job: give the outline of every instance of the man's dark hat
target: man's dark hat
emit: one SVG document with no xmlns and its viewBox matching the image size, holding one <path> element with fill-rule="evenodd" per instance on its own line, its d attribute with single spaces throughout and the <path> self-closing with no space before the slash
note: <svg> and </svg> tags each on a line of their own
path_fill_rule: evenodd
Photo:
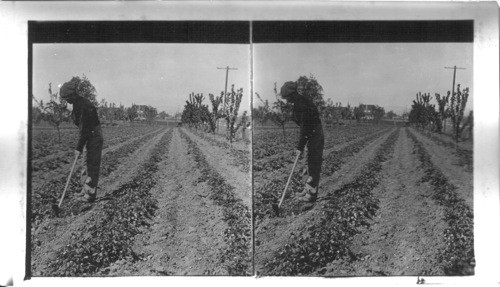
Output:
<svg viewBox="0 0 500 287">
<path fill-rule="evenodd" d="M 66 99 L 74 97 L 77 95 L 76 92 L 76 84 L 72 82 L 67 82 L 63 84 L 60 89 L 60 94 L 61 98 Z"/>
<path fill-rule="evenodd" d="M 292 81 L 287 81 L 289 82 L 285 82 L 283 86 L 281 88 L 281 97 L 285 98 L 289 98 L 292 94 L 297 92 L 297 85 L 296 83 Z"/>
</svg>

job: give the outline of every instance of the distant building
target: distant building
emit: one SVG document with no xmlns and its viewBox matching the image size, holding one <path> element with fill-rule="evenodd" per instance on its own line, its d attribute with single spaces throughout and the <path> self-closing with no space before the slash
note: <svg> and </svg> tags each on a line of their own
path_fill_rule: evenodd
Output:
<svg viewBox="0 0 500 287">
<path fill-rule="evenodd" d="M 365 116 L 361 119 L 368 120 L 372 120 L 374 119 L 372 110 L 377 106 L 373 105 L 363 105 L 364 107 L 364 111 L 363 109 L 364 115 Z"/>
</svg>

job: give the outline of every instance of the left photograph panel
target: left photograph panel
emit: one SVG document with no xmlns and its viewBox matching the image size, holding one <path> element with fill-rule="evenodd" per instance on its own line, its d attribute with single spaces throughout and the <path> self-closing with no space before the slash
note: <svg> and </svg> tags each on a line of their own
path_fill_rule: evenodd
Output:
<svg viewBox="0 0 500 287">
<path fill-rule="evenodd" d="M 159 23 L 101 22 L 32 22 L 29 31 L 30 46 L 29 105 L 30 111 L 28 177 L 28 261 L 31 277 L 100 276 L 135 276 L 202 275 L 249 276 L 253 274 L 252 255 L 252 186 L 251 181 L 250 54 L 248 22 L 163 22 Z"/>
</svg>

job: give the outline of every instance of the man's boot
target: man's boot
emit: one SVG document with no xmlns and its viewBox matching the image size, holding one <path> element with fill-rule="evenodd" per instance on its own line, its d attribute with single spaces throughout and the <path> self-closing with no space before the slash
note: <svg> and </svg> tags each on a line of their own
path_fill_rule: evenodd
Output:
<svg viewBox="0 0 500 287">
<path fill-rule="evenodd" d="M 82 190 L 83 196 L 83 200 L 87 202 L 94 202 L 96 198 L 97 188 L 98 187 L 91 187 L 90 185 L 91 179 L 89 176 L 86 180 Z"/>
<path fill-rule="evenodd" d="M 307 180 L 304 190 L 299 194 L 303 194 L 302 195 L 299 199 L 301 201 L 309 202 L 313 202 L 316 201 L 318 192 L 318 187 L 314 187 L 311 185 L 312 181 L 312 177 L 309 177 Z"/>
</svg>

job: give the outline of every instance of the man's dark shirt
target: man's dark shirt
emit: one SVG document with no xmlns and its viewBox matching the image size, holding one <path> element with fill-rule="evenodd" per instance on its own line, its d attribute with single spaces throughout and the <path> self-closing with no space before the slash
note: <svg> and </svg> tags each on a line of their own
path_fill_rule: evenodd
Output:
<svg viewBox="0 0 500 287">
<path fill-rule="evenodd" d="M 303 151 L 306 144 L 313 134 L 315 130 L 321 122 L 317 108 L 310 97 L 304 96 L 298 96 L 297 100 L 294 104 L 293 109 L 293 119 L 300 127 L 300 134 L 299 141 L 297 145 L 297 150 Z"/>
<path fill-rule="evenodd" d="M 92 133 L 95 129 L 100 123 L 98 118 L 97 111 L 96 107 L 87 99 L 82 97 L 78 97 L 73 104 L 73 110 L 71 116 L 73 121 L 79 128 L 80 132 L 80 136 L 77 145 L 76 150 L 82 152 L 84 146 L 89 139 L 92 135 Z"/>
</svg>

